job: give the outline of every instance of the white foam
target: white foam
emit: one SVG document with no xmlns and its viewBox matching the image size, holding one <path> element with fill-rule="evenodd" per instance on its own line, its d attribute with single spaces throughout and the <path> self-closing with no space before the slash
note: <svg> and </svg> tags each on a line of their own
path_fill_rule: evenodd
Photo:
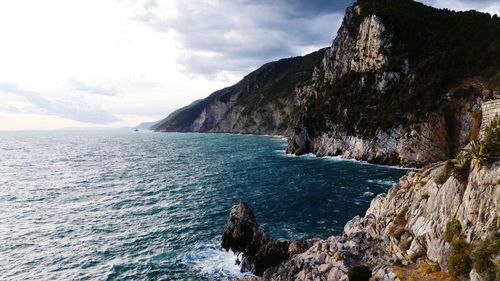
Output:
<svg viewBox="0 0 500 281">
<path fill-rule="evenodd" d="M 417 171 L 421 169 L 416 168 L 412 168 L 397 166 L 386 165 L 376 164 L 370 163 L 366 161 L 353 159 L 349 158 L 345 158 L 341 156 L 325 156 L 319 157 L 312 153 L 308 153 L 298 156 L 294 154 L 287 154 L 285 150 L 280 150 L 274 151 L 281 155 L 287 157 L 297 157 L 310 158 L 321 159 L 338 162 L 344 162 L 346 161 L 358 164 L 365 165 L 377 166 L 391 169 L 410 170 Z"/>
<path fill-rule="evenodd" d="M 372 192 L 365 192 L 364 191 L 363 196 L 370 197 L 374 195 L 374 193 Z"/>
<path fill-rule="evenodd" d="M 182 257 L 182 262 L 187 265 L 200 272 L 204 275 L 221 278 L 225 277 L 230 278 L 246 276 L 251 276 L 251 273 L 240 273 L 240 267 L 235 263 L 237 256 L 231 252 L 227 252 L 220 248 L 215 246 L 208 246 L 190 252 Z"/>
<path fill-rule="evenodd" d="M 375 179 L 370 179 L 366 180 L 366 182 L 371 183 L 375 183 L 381 185 L 386 185 L 391 186 L 395 184 L 396 182 L 391 180 Z"/>
<path fill-rule="evenodd" d="M 396 166 L 386 165 L 376 164 L 370 163 L 366 161 L 353 159 L 349 158 L 345 158 L 341 156 L 325 156 L 321 157 L 316 158 L 339 162 L 347 161 L 363 165 L 367 165 L 376 166 L 393 169 L 410 170 L 419 170 L 421 169 Z"/>
</svg>

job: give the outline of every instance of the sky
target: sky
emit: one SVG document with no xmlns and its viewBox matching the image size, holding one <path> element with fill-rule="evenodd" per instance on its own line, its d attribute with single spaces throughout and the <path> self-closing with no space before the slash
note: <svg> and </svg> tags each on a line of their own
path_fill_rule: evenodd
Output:
<svg viewBox="0 0 500 281">
<path fill-rule="evenodd" d="M 305 54 L 330 45 L 339 27 L 346 7 L 351 4 L 352 0 L 308 1 L 290 0 L 95 0 L 1 0 L 0 8 L 0 130 L 39 130 L 84 127 L 117 127 L 134 126 L 141 122 L 160 120 L 176 109 L 208 95 L 215 90 L 234 84 L 246 74 L 267 62 L 281 58 Z M 456 10 L 474 9 L 493 14 L 500 14 L 500 2 L 493 0 L 424 0 L 424 4 Z"/>
</svg>

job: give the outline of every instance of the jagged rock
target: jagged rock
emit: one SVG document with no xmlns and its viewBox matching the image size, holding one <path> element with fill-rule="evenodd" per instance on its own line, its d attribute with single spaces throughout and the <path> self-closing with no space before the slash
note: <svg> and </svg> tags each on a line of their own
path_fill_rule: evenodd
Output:
<svg viewBox="0 0 500 281">
<path fill-rule="evenodd" d="M 303 127 L 299 127 L 300 132 L 299 133 L 294 135 L 289 139 L 288 146 L 285 153 L 294 154 L 298 156 L 302 155 L 306 153 L 310 150 L 308 146 L 310 141 L 309 142 L 308 137 L 307 130 Z"/>
<path fill-rule="evenodd" d="M 227 251 L 231 250 L 235 253 L 242 253 L 243 257 L 241 263 L 242 270 L 249 270 L 255 274 L 260 275 L 268 268 L 279 264 L 295 254 L 304 252 L 313 244 L 313 240 L 301 241 L 280 241 L 273 238 L 264 231 L 258 224 L 252 211 L 248 205 L 243 202 L 232 207 L 228 220 L 224 228 L 221 241 L 221 246 Z"/>
</svg>

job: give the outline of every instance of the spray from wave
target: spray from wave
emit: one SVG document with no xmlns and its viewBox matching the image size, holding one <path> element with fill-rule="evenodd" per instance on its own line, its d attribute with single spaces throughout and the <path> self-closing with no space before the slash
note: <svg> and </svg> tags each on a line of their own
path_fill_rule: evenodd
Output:
<svg viewBox="0 0 500 281">
<path fill-rule="evenodd" d="M 218 246 L 214 245 L 205 245 L 184 255 L 182 258 L 182 263 L 198 271 L 202 274 L 211 277 L 219 279 L 230 280 L 236 277 L 250 276 L 253 274 L 246 272 L 244 273 L 240 272 L 240 267 L 235 263 L 236 259 L 236 255 L 231 252 L 227 252 Z"/>
</svg>

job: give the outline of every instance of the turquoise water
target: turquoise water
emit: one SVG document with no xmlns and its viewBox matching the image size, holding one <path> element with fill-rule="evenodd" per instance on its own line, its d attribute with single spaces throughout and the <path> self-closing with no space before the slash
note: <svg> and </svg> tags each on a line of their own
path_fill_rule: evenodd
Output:
<svg viewBox="0 0 500 281">
<path fill-rule="evenodd" d="M 285 239 L 324 238 L 341 232 L 344 223 L 354 216 L 364 213 L 375 195 L 384 191 L 407 171 L 336 159 L 318 159 L 309 156 L 293 157 L 284 155 L 285 142 L 281 138 L 216 134 L 189 134 L 116 131 L 70 131 L 64 132 L 0 132 L 0 280 L 223 280 L 240 273 L 234 263 L 234 256 L 221 250 L 217 243 L 231 206 L 244 199 L 253 208 L 259 222 L 274 236 Z"/>
</svg>

